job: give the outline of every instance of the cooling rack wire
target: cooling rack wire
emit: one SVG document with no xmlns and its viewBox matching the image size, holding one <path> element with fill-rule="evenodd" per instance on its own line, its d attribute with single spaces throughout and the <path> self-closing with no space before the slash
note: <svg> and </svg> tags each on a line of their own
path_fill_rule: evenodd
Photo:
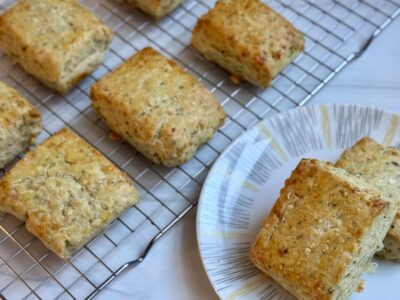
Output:
<svg viewBox="0 0 400 300">
<path fill-rule="evenodd" d="M 110 225 L 106 232 L 93 240 L 71 259 L 65 262 L 46 249 L 41 242 L 26 231 L 23 222 L 7 214 L 0 215 L 0 296 L 9 299 L 79 299 L 92 298 L 124 270 L 141 262 L 156 241 L 170 229 L 196 205 L 202 184 L 214 160 L 240 134 L 261 120 L 285 110 L 304 105 L 331 79 L 354 59 L 361 55 L 373 40 L 396 18 L 400 11 L 400 0 L 268 0 L 264 2 L 282 14 L 304 33 L 306 41 L 306 50 L 274 80 L 270 88 L 261 90 L 247 84 L 235 85 L 230 82 L 226 73 L 216 66 L 207 62 L 190 45 L 191 31 L 199 17 L 214 6 L 215 0 L 188 0 L 168 16 L 159 21 L 153 21 L 143 14 L 127 7 L 114 0 L 81 0 L 82 4 L 92 11 L 115 31 L 116 35 L 102 65 L 64 97 L 51 92 L 0 52 L 0 79 L 15 87 L 18 91 L 41 110 L 44 120 L 44 130 L 39 139 L 39 143 L 63 127 L 68 126 L 94 146 L 132 177 L 142 196 L 142 202 L 129 210 Z M 184 165 L 174 168 L 161 167 L 150 163 L 129 146 L 107 138 L 108 128 L 90 106 L 89 93 L 91 84 L 113 69 L 137 51 L 149 45 L 175 60 L 200 81 L 213 93 L 222 105 L 228 116 L 225 124 L 209 142 L 200 149 L 194 158 Z M 16 1 L 0 0 L 0 14 Z"/>
</svg>

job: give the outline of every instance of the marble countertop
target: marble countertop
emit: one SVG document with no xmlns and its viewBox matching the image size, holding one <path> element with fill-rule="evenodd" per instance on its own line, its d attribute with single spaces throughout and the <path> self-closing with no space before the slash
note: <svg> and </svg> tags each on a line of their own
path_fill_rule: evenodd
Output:
<svg viewBox="0 0 400 300">
<path fill-rule="evenodd" d="M 197 245 L 195 229 L 196 224 L 196 211 L 194 210 L 179 223 L 159 241 L 145 260 L 138 266 L 123 273 L 95 299 L 218 299 L 208 279 L 201 262 Z M 398 19 L 374 41 L 366 53 L 348 66 L 321 91 L 314 97 L 311 103 L 353 103 L 377 106 L 382 108 L 400 113 L 400 34 L 400 19 Z"/>
</svg>

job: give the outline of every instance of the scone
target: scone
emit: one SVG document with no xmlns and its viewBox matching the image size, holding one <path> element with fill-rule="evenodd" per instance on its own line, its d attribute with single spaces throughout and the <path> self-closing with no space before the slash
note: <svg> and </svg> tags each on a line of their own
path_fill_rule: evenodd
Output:
<svg viewBox="0 0 400 300">
<path fill-rule="evenodd" d="M 395 202 L 400 203 L 400 151 L 393 147 L 384 147 L 368 137 L 365 137 L 357 142 L 353 147 L 344 152 L 336 163 L 336 166 L 344 169 L 351 174 L 361 176 L 370 183 L 374 185 Z M 395 219 L 384 241 L 384 249 L 376 254 L 382 259 L 393 260 L 400 262 L 400 208 Z"/>
<path fill-rule="evenodd" d="M 139 196 L 131 181 L 126 174 L 121 171 L 95 149 L 68 129 L 63 129 L 48 139 L 28 154 L 13 167 L 0 181 L 0 210 L 9 213 L 26 222 L 26 228 L 37 237 L 51 250 L 62 258 L 70 257 L 93 237 L 100 232 L 126 209 L 138 202 Z"/>
<path fill-rule="evenodd" d="M 27 71 L 51 88 L 61 93 L 65 93 L 83 78 L 92 72 L 103 60 L 106 49 L 113 35 L 112 31 L 104 25 L 90 12 L 79 5 L 76 0 L 22 0 L 0 17 L 0 48 L 9 55 Z"/>
<path fill-rule="evenodd" d="M 92 106 L 99 113 L 110 128 L 133 146 L 146 157 L 158 164 L 162 163 L 166 166 L 174 166 L 185 162 L 193 156 L 200 145 L 206 142 L 224 122 L 225 113 L 211 93 L 173 61 L 169 60 L 151 48 L 145 48 L 132 57 L 92 86 L 91 91 Z"/>
<path fill-rule="evenodd" d="M 345 299 L 358 288 L 363 270 L 368 266 L 375 252 L 382 248 L 382 241 L 390 227 L 396 212 L 396 205 L 363 180 L 349 174 L 345 171 L 332 166 L 328 163 L 315 160 L 302 160 L 286 182 L 275 205 L 265 221 L 252 249 L 251 259 L 256 266 L 299 299 L 309 300 L 338 299 Z"/>
<path fill-rule="evenodd" d="M 25 150 L 35 142 L 37 135 L 42 131 L 42 122 L 41 113 L 35 108 L 12 88 L 0 81 L 0 168 L 2 168 L 14 159 L 19 154 Z"/>
<path fill-rule="evenodd" d="M 155 18 L 159 18 L 163 17 L 173 10 L 185 0 L 123 0 L 127 3 L 133 5 L 149 15 Z"/>
<path fill-rule="evenodd" d="M 264 88 L 270 85 L 271 80 L 300 53 L 304 50 L 304 42 L 302 34 L 289 23 L 286 19 L 258 0 L 219 0 L 213 9 L 201 17 L 194 29 L 192 43 L 207 59 L 216 63 L 238 78 L 245 79 L 253 84 Z"/>
</svg>

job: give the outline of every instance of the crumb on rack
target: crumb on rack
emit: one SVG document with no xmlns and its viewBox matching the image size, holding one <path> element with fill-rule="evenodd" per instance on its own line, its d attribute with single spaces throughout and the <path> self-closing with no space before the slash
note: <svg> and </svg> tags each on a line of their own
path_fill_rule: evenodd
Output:
<svg viewBox="0 0 400 300">
<path fill-rule="evenodd" d="M 117 133 L 111 130 L 110 132 L 109 130 L 108 137 L 109 139 L 113 141 L 123 141 L 123 138 Z"/>
<path fill-rule="evenodd" d="M 240 76 L 233 74 L 229 77 L 232 83 L 233 82 L 235 84 L 240 84 L 241 80 L 242 80 Z"/>
</svg>

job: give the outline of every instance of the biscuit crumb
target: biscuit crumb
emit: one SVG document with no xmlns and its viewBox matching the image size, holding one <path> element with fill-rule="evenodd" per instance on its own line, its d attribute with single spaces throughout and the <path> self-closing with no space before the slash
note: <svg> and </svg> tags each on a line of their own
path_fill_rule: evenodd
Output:
<svg viewBox="0 0 400 300">
<path fill-rule="evenodd" d="M 117 133 L 113 131 L 109 131 L 108 136 L 109 139 L 113 141 L 123 141 L 123 138 Z"/>
<path fill-rule="evenodd" d="M 363 292 L 363 291 L 365 287 L 364 281 L 360 281 L 356 289 L 356 292 L 359 293 Z"/>
<path fill-rule="evenodd" d="M 229 78 L 231 82 L 233 82 L 235 84 L 240 84 L 241 80 L 242 80 L 240 76 L 233 74 L 232 74 Z"/>
</svg>

